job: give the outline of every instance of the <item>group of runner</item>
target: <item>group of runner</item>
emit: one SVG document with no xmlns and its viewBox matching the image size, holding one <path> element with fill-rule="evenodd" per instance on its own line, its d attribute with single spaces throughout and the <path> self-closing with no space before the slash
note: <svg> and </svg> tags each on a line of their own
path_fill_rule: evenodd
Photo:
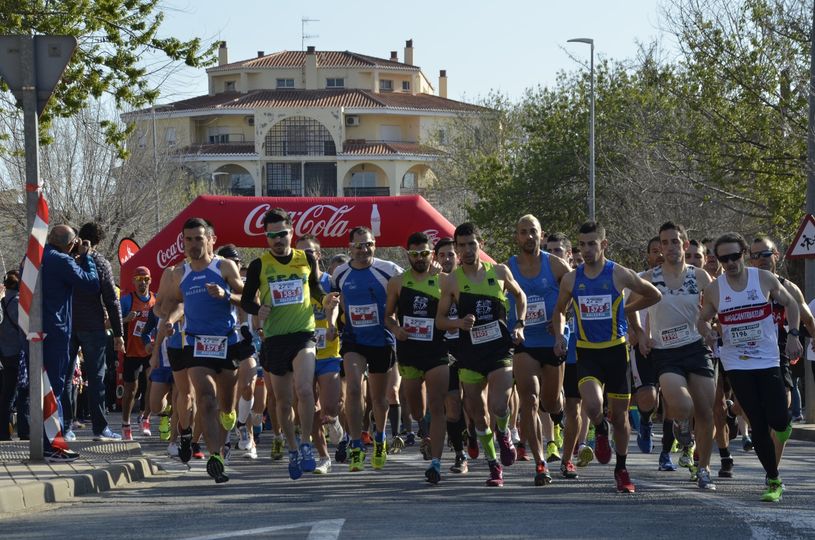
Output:
<svg viewBox="0 0 815 540">
<path fill-rule="evenodd" d="M 255 441 L 265 409 L 272 423 L 271 457 L 279 460 L 288 446 L 288 475 L 295 480 L 305 472 L 328 473 L 332 466 L 325 434 L 336 448 L 334 458 L 354 472 L 364 470 L 370 442 L 370 467 L 382 470 L 390 453 L 400 451 L 412 434 L 411 419 L 418 423 L 421 453 L 430 462 L 424 476 L 432 485 L 441 482 L 445 438 L 456 454 L 450 472 L 468 473 L 465 439 L 471 458 L 483 449 L 489 469 L 488 486 L 503 486 L 503 468 L 524 457 L 535 461 L 534 485 L 546 485 L 553 480 L 547 463 L 559 458 L 563 478 L 578 479 L 577 468 L 594 460 L 608 464 L 615 453 L 615 485 L 619 492 L 635 492 L 626 464 L 631 427 L 632 379 L 638 413 L 637 442 L 644 453 L 653 451 L 653 417 L 659 407 L 664 421 L 659 470 L 676 470 L 669 456 L 674 437 L 685 451 L 684 461 L 700 489 L 715 489 L 709 464 L 715 439 L 722 461 L 719 477 L 732 476 L 733 461 L 728 449 L 728 416 L 743 412 L 752 430 L 752 442 L 767 476 L 763 501 L 778 501 L 783 490 L 777 467 L 791 430 L 786 384 L 789 360 L 801 357 L 800 324 L 815 335 L 815 323 L 796 285 L 775 275 L 778 251 L 767 237 L 749 243 L 733 232 L 707 242 L 690 241 L 683 226 L 667 221 L 648 245 L 649 270 L 639 274 L 606 258 L 608 244 L 604 227 L 592 221 L 582 224 L 574 250 L 565 233 L 545 234 L 536 216 L 524 215 L 516 223 L 517 252 L 505 265 L 487 262 L 479 229 L 469 222 L 458 226 L 452 237 L 434 241 L 418 231 L 404 241 L 409 269 L 375 257 L 376 239 L 368 227 L 356 227 L 349 232 L 349 257 L 340 257 L 323 273 L 319 240 L 310 236 L 294 239 L 291 218 L 283 208 L 267 211 L 263 223 L 269 249 L 245 269 L 233 245 L 215 251 L 216 233 L 206 219 L 191 218 L 182 225 L 186 260 L 163 274 L 153 310 L 156 318 L 152 366 L 173 374 L 153 386 L 153 410 L 162 410 L 161 434 L 182 461 L 189 461 L 201 436 L 209 453 L 206 470 L 217 483 L 226 482 L 233 430 L 246 457 L 257 458 Z M 367 441 L 367 403 L 373 415 L 373 436 Z M 399 414 L 399 396 L 406 400 L 409 415 Z M 409 433 L 400 435 L 400 420 Z"/>
</svg>

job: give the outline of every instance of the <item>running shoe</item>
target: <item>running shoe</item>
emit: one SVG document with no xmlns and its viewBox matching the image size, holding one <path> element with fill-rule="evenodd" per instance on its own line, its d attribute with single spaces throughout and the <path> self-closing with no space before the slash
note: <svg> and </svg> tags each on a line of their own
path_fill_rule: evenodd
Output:
<svg viewBox="0 0 815 540">
<path fill-rule="evenodd" d="M 468 463 L 466 457 L 462 454 L 456 455 L 454 464 L 450 467 L 450 471 L 454 473 L 460 474 L 464 474 L 468 472 Z"/>
<path fill-rule="evenodd" d="M 641 419 L 639 411 L 636 407 L 631 407 L 628 412 L 630 426 L 633 431 L 639 431 L 641 424 Z"/>
<path fill-rule="evenodd" d="M 749 452 L 753 451 L 754 448 L 753 443 L 750 436 L 745 434 L 742 438 L 742 443 L 743 451 L 745 452 Z"/>
<path fill-rule="evenodd" d="M 416 434 L 415 433 L 411 431 L 412 432 L 407 432 L 404 437 L 406 446 L 410 447 L 415 445 Z"/>
<path fill-rule="evenodd" d="M 529 457 L 527 455 L 525 446 L 523 442 L 516 443 L 517 461 L 529 461 Z"/>
<path fill-rule="evenodd" d="M 170 417 L 165 414 L 161 414 L 160 419 L 159 428 L 160 440 L 165 441 L 169 441 L 171 434 Z"/>
<path fill-rule="evenodd" d="M 692 445 L 693 441 L 693 436 L 689 419 L 685 419 L 683 420 L 674 420 L 674 424 L 673 429 L 675 438 L 681 446 L 688 447 Z"/>
<path fill-rule="evenodd" d="M 314 474 L 329 474 L 332 469 L 332 463 L 330 457 L 326 456 L 324 457 L 320 457 L 314 470 Z"/>
<path fill-rule="evenodd" d="M 578 477 L 575 466 L 571 460 L 567 460 L 561 463 L 561 472 L 563 477 L 569 479 L 577 479 Z"/>
<path fill-rule="evenodd" d="M 75 433 L 71 430 L 69 428 L 69 430 L 65 432 L 63 436 L 64 440 L 68 442 L 72 442 L 76 441 L 76 437 Z"/>
<path fill-rule="evenodd" d="M 247 447 L 243 456 L 245 459 L 249 459 L 256 460 L 258 456 L 257 455 L 257 450 L 256 446 L 253 442 L 248 448 Z"/>
<path fill-rule="evenodd" d="M 222 448 L 221 454 L 225 465 L 228 465 L 231 456 L 232 446 L 231 441 L 227 440 L 227 441 Z M 193 457 L 195 457 L 195 452 L 193 452 Z"/>
<path fill-rule="evenodd" d="M 594 425 L 590 423 L 587 433 L 587 439 L 586 443 L 593 451 L 596 446 L 596 429 Z"/>
<path fill-rule="evenodd" d="M 722 478 L 733 478 L 733 473 L 734 461 L 731 456 L 731 458 L 722 458 L 721 463 L 721 467 L 718 472 L 718 476 Z"/>
<path fill-rule="evenodd" d="M 392 437 L 390 445 L 388 451 L 391 454 L 397 454 L 401 452 L 401 450 L 405 448 L 405 441 L 400 435 L 396 435 Z"/>
<path fill-rule="evenodd" d="M 556 443 L 553 441 L 549 441 L 546 446 L 546 455 L 547 453 L 546 460 L 548 462 L 556 462 L 561 460 L 561 456 L 559 452 Z"/>
<path fill-rule="evenodd" d="M 347 459 L 347 451 L 349 440 L 346 433 L 346 436 L 337 444 L 335 454 L 335 460 L 339 463 L 345 463 Z"/>
<path fill-rule="evenodd" d="M 123 424 L 122 427 L 122 440 L 125 441 L 133 441 L 133 438 L 131 426 L 128 423 L 127 425 Z"/>
<path fill-rule="evenodd" d="M 231 431 L 235 426 L 237 419 L 237 415 L 233 409 L 230 413 L 219 412 L 219 419 L 222 426 L 227 432 Z"/>
<path fill-rule="evenodd" d="M 494 460 L 489 462 L 490 476 L 486 483 L 487 487 L 503 487 L 503 479 L 502 468 L 501 464 Z"/>
<path fill-rule="evenodd" d="M 300 467 L 303 472 L 313 472 L 316 467 L 316 461 L 314 455 L 314 450 L 312 445 L 308 443 L 302 443 L 300 446 Z"/>
<path fill-rule="evenodd" d="M 349 469 L 350 472 L 359 472 L 364 470 L 365 454 L 362 449 L 358 448 L 352 448 L 350 452 Z"/>
<path fill-rule="evenodd" d="M 275 436 L 272 441 L 271 448 L 271 458 L 274 460 L 282 460 L 284 453 L 284 443 L 283 438 L 279 436 Z"/>
<path fill-rule="evenodd" d="M 621 493 L 635 493 L 635 487 L 631 480 L 627 469 L 620 469 L 615 471 L 615 479 L 616 483 L 617 491 Z"/>
<path fill-rule="evenodd" d="M 468 432 L 467 439 L 467 450 L 468 454 L 471 459 L 477 459 L 479 456 L 479 445 L 478 441 L 477 436 L 473 434 Z"/>
<path fill-rule="evenodd" d="M 601 421 L 605 424 L 606 435 L 603 435 L 596 433 L 595 442 L 595 454 L 599 463 L 606 464 L 610 462 L 612 453 L 609 441 L 608 429 L 609 430 L 608 422 L 605 418 Z"/>
<path fill-rule="evenodd" d="M 547 466 L 545 463 L 538 463 L 536 466 L 536 473 L 534 479 L 534 486 L 544 486 L 549 484 L 552 482 L 552 478 Z"/>
<path fill-rule="evenodd" d="M 381 470 L 384 466 L 386 462 L 387 456 L 387 445 L 385 441 L 381 442 L 374 442 L 374 453 L 371 460 L 372 468 L 376 470 Z"/>
<path fill-rule="evenodd" d="M 502 465 L 507 466 L 513 465 L 517 458 L 517 452 L 510 438 L 509 432 L 503 432 L 497 429 L 496 434 L 500 451 L 500 457 Z"/>
<path fill-rule="evenodd" d="M 335 417 L 333 421 L 327 424 L 328 428 L 329 441 L 332 445 L 337 446 L 344 436 L 344 431 L 338 417 Z"/>
<path fill-rule="evenodd" d="M 181 431 L 179 435 L 179 459 L 184 463 L 190 462 L 189 461 L 192 456 L 192 449 L 191 445 L 192 441 L 192 432 L 189 428 L 185 432 Z"/>
<path fill-rule="evenodd" d="M 562 448 L 563 444 L 563 430 L 560 425 L 561 424 L 554 424 L 553 433 L 554 437 L 553 439 L 558 448 Z"/>
<path fill-rule="evenodd" d="M 672 461 L 671 457 L 670 452 L 661 452 L 659 458 L 659 462 L 658 471 L 676 471 L 677 469 L 676 465 Z"/>
<path fill-rule="evenodd" d="M 78 453 L 68 450 L 64 450 L 57 448 L 53 448 L 50 450 L 44 450 L 43 454 L 46 462 L 53 463 L 70 463 L 76 461 L 79 457 Z"/>
<path fill-rule="evenodd" d="M 303 471 L 300 465 L 300 454 L 296 451 L 289 451 L 289 455 L 288 472 L 291 479 L 295 480 L 299 479 L 302 475 Z"/>
<path fill-rule="evenodd" d="M 250 445 L 251 441 L 250 441 L 248 432 L 248 428 L 245 424 L 238 427 L 239 440 L 238 441 L 238 449 L 242 450 L 246 450 Z"/>
<path fill-rule="evenodd" d="M 200 460 L 204 459 L 205 456 L 201 448 L 200 443 L 191 443 L 191 454 L 192 458 Z"/>
<path fill-rule="evenodd" d="M 441 478 L 439 469 L 437 469 L 435 465 L 431 465 L 425 472 L 426 481 L 431 484 L 435 485 L 439 483 Z"/>
<path fill-rule="evenodd" d="M 178 446 L 175 442 L 171 442 L 170 444 L 169 442 L 167 449 L 167 453 L 169 456 L 174 458 L 179 456 L 179 450 Z"/>
<path fill-rule="evenodd" d="M 419 450 L 424 460 L 428 461 L 432 459 L 431 442 L 429 437 L 424 437 L 421 441 L 419 446 Z"/>
<path fill-rule="evenodd" d="M 708 490 L 716 490 L 716 486 L 713 482 L 710 475 L 710 471 L 706 468 L 699 468 L 697 471 L 697 484 L 698 488 Z"/>
<path fill-rule="evenodd" d="M 258 424 L 254 424 L 252 428 L 253 430 L 253 438 L 256 444 L 260 444 L 260 436 L 262 432 L 262 425 Z"/>
<path fill-rule="evenodd" d="M 681 455 L 678 461 L 679 466 L 687 468 L 692 468 L 694 462 L 693 457 L 693 452 L 694 448 L 691 446 L 689 447 L 684 447 Z"/>
<path fill-rule="evenodd" d="M 365 431 L 364 430 L 361 434 L 361 438 L 362 442 L 365 446 L 370 446 L 374 444 L 374 441 L 369 432 Z"/>
<path fill-rule="evenodd" d="M 122 436 L 114 432 L 107 426 L 106 426 L 102 433 L 93 435 L 93 441 L 101 441 L 105 442 L 114 441 L 122 441 Z"/>
<path fill-rule="evenodd" d="M 510 437 L 513 444 L 517 446 L 521 441 L 518 429 L 516 428 L 511 428 L 510 431 Z"/>
<path fill-rule="evenodd" d="M 688 468 L 689 470 L 690 476 L 689 480 L 692 482 L 696 483 L 698 478 L 698 474 L 699 468 L 694 465 L 690 465 L 692 466 Z"/>
<path fill-rule="evenodd" d="M 228 477 L 225 473 L 225 468 L 223 458 L 217 454 L 212 454 L 206 464 L 206 470 L 209 476 L 213 478 L 217 484 L 224 483 L 230 479 Z"/>
<path fill-rule="evenodd" d="M 586 467 L 594 458 L 594 450 L 590 446 L 586 445 L 581 445 L 578 452 L 578 456 L 577 467 Z"/>
<path fill-rule="evenodd" d="M 77 420 L 73 420 L 75 421 L 72 421 L 70 430 L 74 431 L 83 429 L 86 427 L 85 424 Z"/>
<path fill-rule="evenodd" d="M 653 443 L 652 434 L 653 422 L 640 422 L 639 429 L 637 435 L 637 444 L 642 453 L 649 454 L 653 451 L 654 444 Z"/>
<path fill-rule="evenodd" d="M 152 436 L 151 427 L 149 417 L 144 417 L 141 422 L 141 426 L 142 436 L 148 437 Z"/>
<path fill-rule="evenodd" d="M 783 484 L 779 478 L 775 479 L 769 479 L 767 482 L 767 489 L 762 496 L 761 499 L 764 502 L 780 502 L 784 488 Z"/>
</svg>

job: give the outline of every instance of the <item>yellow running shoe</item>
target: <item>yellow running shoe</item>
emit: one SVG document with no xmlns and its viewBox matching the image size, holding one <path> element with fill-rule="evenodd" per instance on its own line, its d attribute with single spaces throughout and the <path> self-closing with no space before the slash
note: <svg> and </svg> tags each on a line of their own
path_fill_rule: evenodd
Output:
<svg viewBox="0 0 815 540">
<path fill-rule="evenodd" d="M 374 442 L 374 453 L 371 461 L 373 469 L 379 470 L 383 468 L 385 464 L 387 456 L 387 445 L 385 441 L 381 442 Z"/>
<path fill-rule="evenodd" d="M 365 454 L 360 448 L 352 448 L 350 452 L 349 465 L 349 472 L 359 472 L 364 470 Z"/>
<path fill-rule="evenodd" d="M 220 412 L 219 415 L 220 422 L 223 427 L 226 431 L 231 431 L 235 426 L 237 418 L 236 412 L 233 409 L 230 413 L 226 413 Z"/>
<path fill-rule="evenodd" d="M 274 460 L 279 460 L 283 458 L 284 448 L 284 442 L 282 437 L 275 436 L 272 440 L 271 449 L 271 458 Z"/>
<path fill-rule="evenodd" d="M 577 467 L 584 467 L 588 465 L 594 458 L 594 451 L 590 446 L 586 445 L 582 445 L 578 452 L 578 456 Z"/>
<path fill-rule="evenodd" d="M 546 446 L 546 461 L 551 462 L 560 461 L 561 457 L 557 446 L 554 441 L 549 441 Z"/>
<path fill-rule="evenodd" d="M 558 448 L 563 448 L 563 430 L 559 424 L 554 424 L 554 441 Z"/>
</svg>

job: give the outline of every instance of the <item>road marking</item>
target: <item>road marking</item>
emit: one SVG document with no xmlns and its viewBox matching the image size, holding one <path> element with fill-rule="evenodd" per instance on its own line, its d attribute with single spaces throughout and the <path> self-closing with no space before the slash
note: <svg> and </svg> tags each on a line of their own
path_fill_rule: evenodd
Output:
<svg viewBox="0 0 815 540">
<path fill-rule="evenodd" d="M 308 540 L 335 540 L 338 538 L 345 521 L 345 519 L 337 519 L 335 520 L 324 520 L 312 522 L 305 522 L 234 531 L 209 535 L 185 538 L 185 540 L 217 540 L 235 537 L 248 536 L 291 529 L 305 528 L 310 526 L 310 531 L 308 536 Z"/>
</svg>

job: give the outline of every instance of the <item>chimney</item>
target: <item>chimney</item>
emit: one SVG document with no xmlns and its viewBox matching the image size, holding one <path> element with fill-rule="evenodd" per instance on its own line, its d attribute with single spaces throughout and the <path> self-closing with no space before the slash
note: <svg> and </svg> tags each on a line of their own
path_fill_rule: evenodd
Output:
<svg viewBox="0 0 815 540">
<path fill-rule="evenodd" d="M 447 98 L 447 75 L 446 70 L 440 70 L 439 79 L 439 88 L 438 95 L 443 98 Z"/>
<path fill-rule="evenodd" d="M 398 62 L 398 58 L 397 51 L 391 51 L 390 61 Z"/>
<path fill-rule="evenodd" d="M 227 45 L 226 41 L 221 41 L 218 51 L 218 64 L 219 66 L 223 65 L 228 64 L 228 52 Z"/>
<path fill-rule="evenodd" d="M 319 88 L 318 84 L 317 65 L 317 55 L 315 46 L 308 46 L 305 56 L 304 71 L 305 69 L 305 88 L 311 90 Z"/>
<path fill-rule="evenodd" d="M 410 65 L 414 65 L 413 51 L 414 53 L 413 44 L 413 40 L 411 39 L 406 41 L 404 52 L 404 63 Z"/>
<path fill-rule="evenodd" d="M 257 57 L 259 58 L 265 56 L 265 52 L 261 50 L 259 51 L 257 51 Z"/>
</svg>

